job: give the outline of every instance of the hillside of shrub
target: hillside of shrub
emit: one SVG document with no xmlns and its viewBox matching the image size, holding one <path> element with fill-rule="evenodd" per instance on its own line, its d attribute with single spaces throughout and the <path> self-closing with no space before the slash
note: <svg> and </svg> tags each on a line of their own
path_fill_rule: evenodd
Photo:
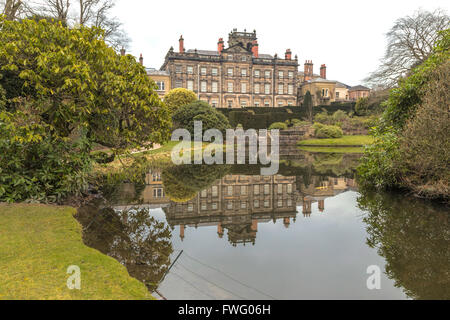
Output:
<svg viewBox="0 0 450 320">
<path fill-rule="evenodd" d="M 300 107 L 279 107 L 275 108 L 267 107 L 247 107 L 249 108 L 233 109 L 221 108 L 217 110 L 224 114 L 228 119 L 232 127 L 236 127 L 240 123 L 245 130 L 252 128 L 253 129 L 265 129 L 275 122 L 284 122 L 295 119 L 304 120 L 308 117 L 306 108 Z M 322 113 L 325 110 L 328 114 L 332 114 L 339 110 L 346 113 L 350 113 L 354 112 L 355 103 L 342 103 L 340 104 L 334 104 L 327 106 L 318 106 L 314 108 L 314 114 Z"/>
<path fill-rule="evenodd" d="M 442 31 L 442 39 L 437 43 L 431 56 L 421 65 L 414 69 L 409 77 L 401 80 L 398 88 L 393 89 L 386 104 L 386 108 L 377 127 L 372 131 L 376 142 L 365 150 L 365 154 L 358 169 L 361 186 L 372 188 L 398 188 L 412 190 L 417 196 L 429 198 L 440 198 L 448 200 L 450 198 L 449 181 L 450 164 L 449 149 L 449 88 L 450 30 Z"/>
</svg>

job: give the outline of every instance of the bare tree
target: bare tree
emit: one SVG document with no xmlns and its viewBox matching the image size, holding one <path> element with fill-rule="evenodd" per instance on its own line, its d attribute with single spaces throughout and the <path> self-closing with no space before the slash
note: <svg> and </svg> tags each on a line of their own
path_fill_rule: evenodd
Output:
<svg viewBox="0 0 450 320">
<path fill-rule="evenodd" d="M 19 16 L 23 7 L 23 1 L 19 0 L 4 0 L 0 2 L 1 7 L 3 8 L 1 13 L 5 15 L 7 20 L 16 20 Z"/>
<path fill-rule="evenodd" d="M 432 52 L 434 45 L 440 36 L 438 32 L 447 29 L 450 25 L 449 16 L 442 9 L 438 9 L 432 12 L 421 10 L 417 11 L 414 15 L 401 18 L 397 20 L 386 36 L 388 41 L 387 49 L 379 67 L 376 71 L 369 75 L 365 80 L 368 84 L 381 86 L 389 88 L 397 85 L 399 79 L 408 74 L 412 69 L 425 61 Z"/>
<path fill-rule="evenodd" d="M 67 25 L 69 16 L 70 0 L 44 0 L 44 4 L 41 8 L 43 12 Z"/>
<path fill-rule="evenodd" d="M 105 32 L 105 40 L 112 46 L 117 49 L 128 46 L 130 40 L 125 32 L 122 28 L 122 24 L 117 17 L 111 17 L 110 13 L 115 5 L 115 0 L 78 0 L 80 9 L 78 21 L 80 25 L 93 26 L 103 29 Z"/>
<path fill-rule="evenodd" d="M 78 0 L 79 4 L 79 16 L 78 23 L 81 25 L 85 25 L 89 23 L 93 18 L 95 15 L 95 9 L 99 3 L 101 1 L 99 0 Z"/>
</svg>

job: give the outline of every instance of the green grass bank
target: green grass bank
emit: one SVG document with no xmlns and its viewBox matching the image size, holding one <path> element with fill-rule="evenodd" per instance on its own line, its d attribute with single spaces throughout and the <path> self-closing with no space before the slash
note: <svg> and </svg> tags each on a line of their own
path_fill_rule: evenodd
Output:
<svg viewBox="0 0 450 320">
<path fill-rule="evenodd" d="M 75 208 L 43 205 L 14 205 L 0 204 L 0 300 L 99 300 L 149 300 L 153 299 L 144 284 L 129 276 L 125 267 L 115 260 L 83 244 L 81 227 L 73 216 L 75 212 Z M 73 265 L 79 266 L 81 270 L 81 290 L 68 290 L 67 281 L 70 276 L 67 272 L 68 267 Z"/>
</svg>

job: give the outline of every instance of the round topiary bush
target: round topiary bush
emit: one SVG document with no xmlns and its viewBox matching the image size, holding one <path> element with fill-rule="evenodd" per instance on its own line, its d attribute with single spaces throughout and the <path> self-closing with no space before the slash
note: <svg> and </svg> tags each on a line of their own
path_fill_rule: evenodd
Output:
<svg viewBox="0 0 450 320">
<path fill-rule="evenodd" d="M 318 138 L 340 138 L 343 136 L 343 132 L 341 128 L 337 126 L 325 125 L 318 123 L 317 122 L 314 126 L 315 132 L 315 136 Z"/>
<path fill-rule="evenodd" d="M 278 129 L 281 130 L 285 130 L 289 127 L 284 123 L 280 122 L 275 122 L 270 125 L 269 130 L 274 130 Z"/>
<path fill-rule="evenodd" d="M 194 134 L 194 121 L 201 121 L 203 126 L 203 133 L 209 129 L 217 129 L 223 132 L 227 129 L 232 127 L 231 126 L 227 118 L 219 111 L 212 107 L 208 103 L 201 101 L 197 101 L 181 107 L 173 114 L 173 121 L 176 128 L 183 128 L 188 130 L 192 134 Z"/>
</svg>

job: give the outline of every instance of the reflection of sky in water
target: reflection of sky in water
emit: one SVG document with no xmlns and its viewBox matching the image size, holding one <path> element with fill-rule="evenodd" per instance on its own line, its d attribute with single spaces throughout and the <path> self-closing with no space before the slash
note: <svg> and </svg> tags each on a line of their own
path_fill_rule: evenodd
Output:
<svg viewBox="0 0 450 320">
<path fill-rule="evenodd" d="M 375 250 L 367 246 L 365 226 L 362 220 L 363 212 L 356 207 L 357 192 L 347 192 L 326 200 L 324 213 L 319 212 L 317 203 L 313 204 L 312 216 L 305 219 L 301 213 L 297 215 L 297 221 L 286 229 L 282 220 L 258 224 L 256 244 L 234 247 L 228 242 L 226 234 L 221 240 L 217 234 L 217 227 L 186 227 L 184 242 L 179 239 L 179 227 L 175 228 L 172 235 L 174 250 L 185 250 L 187 254 L 206 264 L 216 268 L 252 287 L 256 288 L 278 299 L 406 299 L 403 290 L 393 287 L 393 281 L 382 275 L 381 290 L 367 290 L 366 281 L 369 275 L 365 273 L 368 266 L 377 265 L 384 269 L 385 261 Z M 221 273 L 202 265 L 183 254 L 158 290 L 169 299 L 237 299 L 241 298 L 256 299 L 264 299 L 268 297 L 231 280 Z M 164 220 L 166 214 L 160 209 L 150 211 L 154 216 Z M 205 279 L 221 287 L 208 283 Z M 298 213 L 303 210 L 298 206 Z M 173 258 L 179 253 L 175 251 Z"/>
</svg>

